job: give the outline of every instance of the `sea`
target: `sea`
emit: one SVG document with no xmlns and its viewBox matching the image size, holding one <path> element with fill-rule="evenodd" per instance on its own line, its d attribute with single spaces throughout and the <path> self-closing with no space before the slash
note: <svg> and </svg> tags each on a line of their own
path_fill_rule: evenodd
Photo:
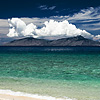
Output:
<svg viewBox="0 0 100 100">
<path fill-rule="evenodd" d="M 1 45 L 0 50 L 0 93 L 5 93 L 22 96 L 22 95 L 27 96 L 41 98 L 45 98 L 48 100 L 100 100 L 100 47 L 2 47 Z"/>
</svg>

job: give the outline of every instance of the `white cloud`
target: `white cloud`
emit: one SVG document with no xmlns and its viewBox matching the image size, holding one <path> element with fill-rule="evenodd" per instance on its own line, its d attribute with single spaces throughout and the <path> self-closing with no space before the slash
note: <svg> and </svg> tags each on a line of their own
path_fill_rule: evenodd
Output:
<svg viewBox="0 0 100 100">
<path fill-rule="evenodd" d="M 42 10 L 47 10 L 49 8 L 45 5 L 42 5 L 37 8 L 40 8 Z"/>
<path fill-rule="evenodd" d="M 33 23 L 38 27 L 42 27 L 44 22 L 47 21 L 51 20 L 49 19 L 51 18 L 39 18 L 35 17 L 33 18 L 19 18 L 27 24 Z"/>
<path fill-rule="evenodd" d="M 39 9 L 44 10 L 53 10 L 57 7 L 55 6 L 48 7 L 47 5 L 46 5 L 42 5 L 38 7 Z"/>
<path fill-rule="evenodd" d="M 57 22 L 62 22 L 67 19 L 69 23 L 73 23 L 75 26 L 81 30 L 85 30 L 89 32 L 87 33 L 96 34 L 100 34 L 99 32 L 100 30 L 100 13 L 99 15 L 100 11 L 100 7 L 95 8 L 91 7 L 90 8 L 81 10 L 80 12 L 76 13 L 71 16 L 68 15 L 64 16 L 52 16 L 48 18 L 47 17 L 43 18 L 39 18 L 35 17 L 31 18 L 19 18 L 25 23 L 25 27 L 26 26 L 31 23 L 35 23 L 32 25 L 34 25 L 38 28 L 34 29 L 36 30 L 34 31 L 38 30 L 37 32 L 40 31 L 39 29 L 41 29 L 42 31 L 43 26 L 46 30 L 46 27 L 44 23 L 47 21 L 51 20 L 55 20 Z M 0 19 L 0 36 L 6 37 L 6 35 L 8 32 L 9 28 L 8 23 L 6 19 Z M 59 36 L 50 36 L 51 37 L 47 37 L 45 38 L 52 39 L 54 38 L 55 39 L 58 37 L 59 39 Z M 21 32 L 20 36 L 24 36 L 23 32 L 22 34 Z M 14 30 L 12 29 L 11 31 L 14 31 L 15 29 Z M 65 37 L 63 34 L 62 37 Z M 35 34 L 37 33 L 35 32 L 34 34 Z M 31 33 L 33 34 L 32 32 Z"/>
<path fill-rule="evenodd" d="M 91 7 L 90 8 L 81 10 L 80 12 L 76 13 L 72 16 L 68 16 L 70 17 L 66 19 L 68 20 L 72 23 L 75 23 L 80 29 L 84 29 L 83 28 L 88 31 L 91 32 L 94 30 L 96 31 L 100 31 L 100 7 L 95 8 Z M 98 34 L 100 34 L 99 32 Z"/>
<path fill-rule="evenodd" d="M 75 25 L 71 24 L 66 20 L 62 21 L 58 22 L 60 21 L 49 20 L 51 21 L 46 21 L 44 22 L 44 26 L 42 28 L 38 29 L 37 26 L 32 23 L 31 23 L 27 25 L 20 19 L 16 18 L 12 18 L 11 21 L 9 18 L 8 21 L 10 26 L 9 33 L 6 35 L 10 37 L 19 36 L 17 37 L 22 36 L 26 36 L 24 37 L 29 36 L 31 36 L 35 38 L 41 38 L 41 37 L 45 39 L 48 39 L 45 37 L 58 37 L 56 38 L 60 37 L 58 38 L 66 37 L 64 38 L 69 37 L 71 37 L 79 35 L 81 35 L 87 38 L 91 38 L 94 36 L 92 35 L 86 31 L 84 30 L 77 29 Z"/>
<path fill-rule="evenodd" d="M 98 41 L 100 42 L 100 35 L 96 35 L 93 39 L 93 40 Z"/>
<path fill-rule="evenodd" d="M 8 21 L 10 27 L 9 32 L 7 35 L 8 37 L 12 37 L 23 36 L 34 36 L 34 34 L 33 33 L 36 28 L 36 26 L 32 23 L 31 23 L 27 25 L 26 26 L 25 21 L 24 23 L 21 19 L 17 18 L 13 18 L 10 20 L 9 18 Z"/>
<path fill-rule="evenodd" d="M 56 6 L 53 6 L 49 7 L 50 10 L 52 10 L 56 8 Z"/>
<path fill-rule="evenodd" d="M 95 8 L 91 7 L 87 9 L 82 9 L 80 12 L 76 13 L 71 17 L 69 16 L 68 20 L 84 20 L 88 19 L 87 22 L 90 18 L 90 21 L 92 19 L 96 19 L 100 18 L 100 13 L 99 15 L 100 9 L 100 7 Z"/>
<path fill-rule="evenodd" d="M 100 7 L 96 7 L 96 8 L 91 7 L 87 9 L 82 9 L 80 12 L 76 13 L 71 16 L 51 16 L 50 18 L 57 20 L 65 20 L 66 19 L 71 23 L 75 24 L 75 25 L 79 27 L 77 28 L 88 30 L 86 31 L 92 32 L 92 30 L 95 30 L 100 31 L 100 27 L 99 29 L 100 25 L 99 22 L 100 24 Z M 82 27 L 85 26 L 87 27 Z"/>
</svg>

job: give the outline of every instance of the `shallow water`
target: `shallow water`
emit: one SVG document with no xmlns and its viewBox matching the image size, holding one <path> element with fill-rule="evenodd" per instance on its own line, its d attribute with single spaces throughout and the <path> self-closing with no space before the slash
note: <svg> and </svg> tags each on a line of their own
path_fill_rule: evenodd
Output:
<svg viewBox="0 0 100 100">
<path fill-rule="evenodd" d="M 20 91 L 28 93 L 44 95 L 47 95 L 57 97 L 64 97 L 75 98 L 78 100 L 99 100 L 100 98 L 100 47 L 0 47 L 0 88 L 3 89 L 9 89 L 15 91 Z"/>
</svg>

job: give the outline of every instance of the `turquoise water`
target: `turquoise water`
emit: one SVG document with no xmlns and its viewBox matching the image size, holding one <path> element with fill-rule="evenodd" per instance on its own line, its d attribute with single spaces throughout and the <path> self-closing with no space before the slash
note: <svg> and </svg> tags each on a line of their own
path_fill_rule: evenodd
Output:
<svg viewBox="0 0 100 100">
<path fill-rule="evenodd" d="M 75 98 L 79 100 L 99 100 L 100 98 L 100 51 L 100 47 L 0 47 L 0 88 L 3 89 L 10 89 L 16 91 L 20 91 L 24 92 L 40 94 L 54 96 L 58 97 L 62 97 L 66 96 L 71 98 Z"/>
</svg>

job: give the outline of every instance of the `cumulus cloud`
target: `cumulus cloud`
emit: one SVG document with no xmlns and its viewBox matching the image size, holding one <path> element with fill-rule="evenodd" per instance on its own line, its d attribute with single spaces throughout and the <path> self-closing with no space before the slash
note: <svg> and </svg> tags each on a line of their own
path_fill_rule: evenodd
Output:
<svg viewBox="0 0 100 100">
<path fill-rule="evenodd" d="M 71 24 L 66 20 L 58 22 L 59 21 L 49 20 L 51 21 L 47 21 L 43 24 L 46 25 L 44 27 L 40 29 L 36 29 L 36 33 L 40 36 L 39 37 L 54 36 L 59 36 L 60 38 L 63 37 L 71 37 L 79 35 L 81 35 L 85 37 L 90 38 L 92 37 L 92 35 L 84 30 L 77 29 L 75 25 Z"/>
<path fill-rule="evenodd" d="M 31 36 L 35 37 L 34 34 L 36 27 L 37 29 L 36 25 L 35 25 L 32 23 L 31 23 L 27 25 L 26 26 L 25 21 L 24 23 L 21 19 L 17 18 L 13 18 L 10 20 L 9 18 L 8 21 L 10 27 L 9 32 L 7 35 L 9 37 L 16 37 L 20 36 L 18 37 L 23 36 Z"/>
<path fill-rule="evenodd" d="M 94 38 L 92 37 L 94 36 L 89 33 L 87 31 L 76 28 L 76 26 L 72 24 L 70 24 L 67 20 L 61 21 L 56 21 L 52 20 L 46 21 L 45 20 L 44 25 L 43 27 L 39 29 L 37 26 L 32 23 L 31 23 L 27 25 L 26 26 L 25 22 L 18 18 L 11 18 L 13 19 L 8 19 L 9 27 L 10 25 L 9 34 L 8 32 L 7 36 L 12 37 L 18 37 L 23 36 L 28 37 L 26 36 L 31 36 L 35 38 L 42 38 L 47 39 L 48 37 L 52 37 L 63 38 L 76 36 L 80 35 L 87 38 Z"/>
<path fill-rule="evenodd" d="M 100 7 L 95 8 L 91 7 L 87 9 L 82 9 L 80 12 L 76 13 L 71 16 L 70 15 L 62 16 L 51 16 L 47 18 L 48 17 L 42 18 L 35 17 L 31 18 L 26 17 L 24 18 L 25 17 L 19 18 L 23 21 L 25 21 L 23 22 L 27 24 L 27 25 L 31 23 L 35 23 L 33 24 L 40 28 L 44 26 L 44 22 L 47 21 L 51 20 L 52 19 L 58 22 L 59 21 L 63 21 L 67 19 L 69 23 L 72 23 L 76 25 L 76 27 L 77 27 L 82 30 L 85 30 L 92 34 L 98 35 L 100 31 L 100 16 L 99 11 L 100 13 Z M 0 29 L 0 33 L 8 34 L 6 33 L 8 33 L 8 25 L 7 20 L 4 19 L 3 22 L 1 19 L 0 22 L 0 26 L 1 24 Z M 2 28 L 3 24 L 7 26 L 7 27 L 3 26 L 5 27 L 3 27 Z M 41 8 L 43 6 L 42 4 Z"/>
</svg>

